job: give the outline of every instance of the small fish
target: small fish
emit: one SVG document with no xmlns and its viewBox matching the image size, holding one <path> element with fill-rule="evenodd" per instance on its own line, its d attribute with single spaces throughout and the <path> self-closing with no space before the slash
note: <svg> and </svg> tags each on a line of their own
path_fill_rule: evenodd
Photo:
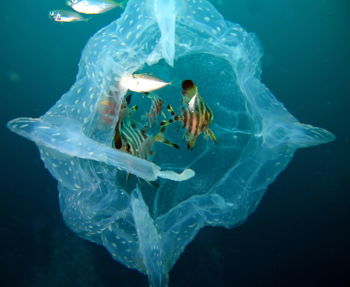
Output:
<svg viewBox="0 0 350 287">
<path fill-rule="evenodd" d="M 123 8 L 125 4 L 126 1 L 122 1 L 121 3 L 111 0 L 67 0 L 67 5 L 71 7 L 74 10 L 80 13 L 87 14 L 101 14 L 109 11 L 117 7 L 119 7 Z"/>
<path fill-rule="evenodd" d="M 146 116 L 147 116 L 149 124 L 149 127 L 153 127 L 152 126 L 162 111 L 163 103 L 163 101 L 158 95 L 154 94 L 148 94 L 148 98 L 151 100 L 151 104 L 150 109 Z"/>
<path fill-rule="evenodd" d="M 136 122 L 132 119 L 133 112 L 137 110 L 137 106 L 129 108 L 128 104 L 130 103 L 131 95 L 130 95 L 124 99 L 122 104 L 121 109 L 118 120 L 115 127 L 115 134 L 113 143 L 115 148 L 131 154 L 137 157 L 148 160 L 150 156 L 154 154 L 152 148 L 155 142 L 159 142 L 178 149 L 179 147 L 165 138 L 163 132 L 160 132 L 154 136 L 147 135 L 145 128 L 139 128 Z"/>
<path fill-rule="evenodd" d="M 88 21 L 89 19 L 83 17 L 79 14 L 71 11 L 63 10 L 53 10 L 49 11 L 49 18 L 56 22 L 71 22 L 84 21 Z"/>
<path fill-rule="evenodd" d="M 167 110 L 175 117 L 167 121 L 162 121 L 161 124 L 163 133 L 167 126 L 177 121 L 182 122 L 184 128 L 187 130 L 185 134 L 185 139 L 187 143 L 187 148 L 192 150 L 196 142 L 197 137 L 202 133 L 205 135 L 210 137 L 213 142 L 217 142 L 216 138 L 214 134 L 209 127 L 212 122 L 214 118 L 212 111 L 210 109 L 198 92 L 198 88 L 192 80 L 186 80 L 182 82 L 183 105 L 182 109 L 182 113 L 180 116 L 176 115 L 172 107 L 168 104 Z"/>
<path fill-rule="evenodd" d="M 145 93 L 157 90 L 171 84 L 170 82 L 165 82 L 155 77 L 144 74 L 132 74 L 130 75 L 126 75 L 121 78 L 120 82 L 121 86 L 131 91 L 137 92 L 140 93 Z"/>
</svg>

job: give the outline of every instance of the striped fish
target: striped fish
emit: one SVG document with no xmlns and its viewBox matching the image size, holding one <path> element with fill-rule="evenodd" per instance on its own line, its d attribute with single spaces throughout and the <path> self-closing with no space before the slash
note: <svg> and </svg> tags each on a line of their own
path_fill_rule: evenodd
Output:
<svg viewBox="0 0 350 287">
<path fill-rule="evenodd" d="M 213 142 L 217 142 L 216 138 L 209 126 L 212 122 L 214 118 L 213 113 L 200 95 L 199 96 L 198 88 L 192 80 L 186 80 L 182 82 L 183 105 L 182 109 L 182 113 L 180 116 L 176 115 L 172 107 L 168 105 L 167 109 L 174 117 L 173 119 L 166 121 L 161 122 L 162 129 L 160 130 L 164 131 L 166 126 L 174 122 L 178 121 L 182 122 L 183 128 L 186 128 L 185 138 L 187 145 L 188 150 L 193 148 L 199 135 L 203 133 L 205 136 L 209 136 Z"/>
<path fill-rule="evenodd" d="M 154 94 L 147 94 L 148 98 L 151 100 L 151 104 L 149 112 L 146 115 L 147 119 L 148 117 L 149 126 L 150 128 L 154 124 L 160 114 L 161 112 L 162 114 L 163 101 L 158 95 Z M 164 116 L 164 113 L 163 114 Z"/>
<path fill-rule="evenodd" d="M 131 154 L 135 156 L 146 160 L 150 158 L 154 153 L 152 149 L 154 142 L 160 142 L 174 148 L 180 148 L 175 144 L 166 139 L 165 138 L 163 132 L 160 132 L 154 136 L 149 136 L 146 132 L 146 128 L 139 128 L 136 122 L 132 119 L 133 112 L 137 110 L 137 106 L 134 106 L 130 109 L 128 105 L 130 103 L 131 95 L 129 95 L 124 101 L 122 105 L 120 113 L 120 117 L 116 123 L 114 141 L 114 146 L 115 148 Z"/>
</svg>

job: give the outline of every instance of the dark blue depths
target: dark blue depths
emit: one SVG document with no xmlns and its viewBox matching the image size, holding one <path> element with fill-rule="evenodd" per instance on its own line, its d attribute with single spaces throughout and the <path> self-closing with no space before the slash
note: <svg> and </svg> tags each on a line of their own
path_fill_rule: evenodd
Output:
<svg viewBox="0 0 350 287">
<path fill-rule="evenodd" d="M 348 203 L 349 168 L 346 163 L 349 158 L 349 85 L 346 81 L 350 67 L 348 55 L 349 47 L 349 5 L 344 1 L 286 1 L 282 4 L 270 1 L 238 1 L 217 6 L 226 18 L 238 23 L 248 30 L 257 33 L 265 50 L 263 61 L 263 81 L 296 117 L 302 121 L 324 127 L 336 134 L 338 139 L 334 143 L 298 152 L 286 171 L 272 184 L 257 210 L 243 226 L 230 230 L 211 228 L 203 230 L 182 255 L 170 274 L 170 286 L 296 286 L 318 286 L 323 282 L 335 286 L 346 286 L 345 260 L 349 252 L 346 242 L 350 239 L 346 229 L 349 219 Z M 2 4 L 6 15 L 3 19 L 4 42 L 0 70 L 3 101 L 1 117 L 3 184 L 0 194 L 1 230 L 1 258 L 3 286 L 147 286 L 146 278 L 112 260 L 104 249 L 80 239 L 65 227 L 58 209 L 56 183 L 44 169 L 34 146 L 8 132 L 4 127 L 7 121 L 19 115 L 41 116 L 73 82 L 81 49 L 92 34 L 117 16 L 118 11 L 98 18 L 87 25 L 55 25 L 47 21 L 46 11 L 59 3 L 48 4 L 36 2 L 39 8 L 27 3 L 19 5 Z"/>
</svg>

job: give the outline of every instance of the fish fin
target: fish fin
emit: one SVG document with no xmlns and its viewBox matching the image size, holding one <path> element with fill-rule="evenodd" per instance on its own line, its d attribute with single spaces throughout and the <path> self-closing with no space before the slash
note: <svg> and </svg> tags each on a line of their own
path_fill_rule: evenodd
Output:
<svg viewBox="0 0 350 287">
<path fill-rule="evenodd" d="M 150 187 L 157 189 L 160 187 L 159 183 L 155 181 L 149 181 L 144 179 L 143 181 L 147 183 Z"/>
<path fill-rule="evenodd" d="M 150 181 L 137 177 L 138 183 L 140 186 L 144 184 L 145 183 L 152 188 L 158 189 L 160 186 L 158 182 L 154 181 Z"/>
<path fill-rule="evenodd" d="M 193 137 L 187 144 L 187 148 L 191 150 L 192 150 L 195 145 L 197 137 Z"/>
<path fill-rule="evenodd" d="M 166 127 L 172 124 L 177 121 L 181 121 L 181 118 L 175 114 L 174 110 L 171 105 L 167 105 L 167 109 L 171 114 L 174 118 L 173 119 L 165 120 L 164 120 L 160 122 L 161 128 L 160 132 L 164 132 Z M 166 118 L 166 117 L 164 114 L 163 116 Z"/>
<path fill-rule="evenodd" d="M 175 116 L 175 113 L 173 107 L 169 104 L 167 105 L 167 109 L 171 114 L 171 115 Z"/>
<path fill-rule="evenodd" d="M 217 143 L 217 139 L 215 135 L 212 130 L 208 128 L 205 132 L 207 136 L 208 135 L 210 137 L 213 142 Z"/>
<path fill-rule="evenodd" d="M 180 148 L 177 144 L 173 143 L 165 138 L 163 132 L 159 132 L 155 137 L 155 141 L 158 142 L 160 142 L 171 147 L 178 149 Z"/>
<path fill-rule="evenodd" d="M 193 113 L 195 111 L 195 107 L 197 100 L 197 94 L 193 96 L 190 100 L 188 104 L 189 110 Z"/>
<path fill-rule="evenodd" d="M 160 122 L 160 126 L 161 126 L 160 132 L 164 133 L 163 132 L 165 131 L 166 127 L 174 123 L 176 121 L 172 119 L 168 119 L 170 120 L 164 120 Z"/>
<path fill-rule="evenodd" d="M 127 105 L 129 105 L 131 101 L 132 97 L 132 93 L 128 94 L 125 98 L 125 99 L 127 103 Z"/>
<path fill-rule="evenodd" d="M 121 149 L 122 147 L 122 142 L 121 135 L 119 129 L 120 128 L 116 128 L 114 139 L 114 147 L 117 149 Z"/>
<path fill-rule="evenodd" d="M 187 143 L 187 148 L 191 150 L 192 150 L 195 145 L 196 141 L 196 140 L 198 136 L 195 136 L 188 131 L 185 134 L 184 138 Z"/>
</svg>

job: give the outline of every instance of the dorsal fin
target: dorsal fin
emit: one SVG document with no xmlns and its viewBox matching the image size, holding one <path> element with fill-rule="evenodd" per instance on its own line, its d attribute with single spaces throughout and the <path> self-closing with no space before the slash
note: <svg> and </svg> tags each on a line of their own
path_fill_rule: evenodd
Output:
<svg viewBox="0 0 350 287">
<path fill-rule="evenodd" d="M 129 94 L 125 97 L 125 99 L 127 103 L 127 105 L 129 105 L 131 101 L 132 97 L 132 94 L 131 93 Z"/>
</svg>

